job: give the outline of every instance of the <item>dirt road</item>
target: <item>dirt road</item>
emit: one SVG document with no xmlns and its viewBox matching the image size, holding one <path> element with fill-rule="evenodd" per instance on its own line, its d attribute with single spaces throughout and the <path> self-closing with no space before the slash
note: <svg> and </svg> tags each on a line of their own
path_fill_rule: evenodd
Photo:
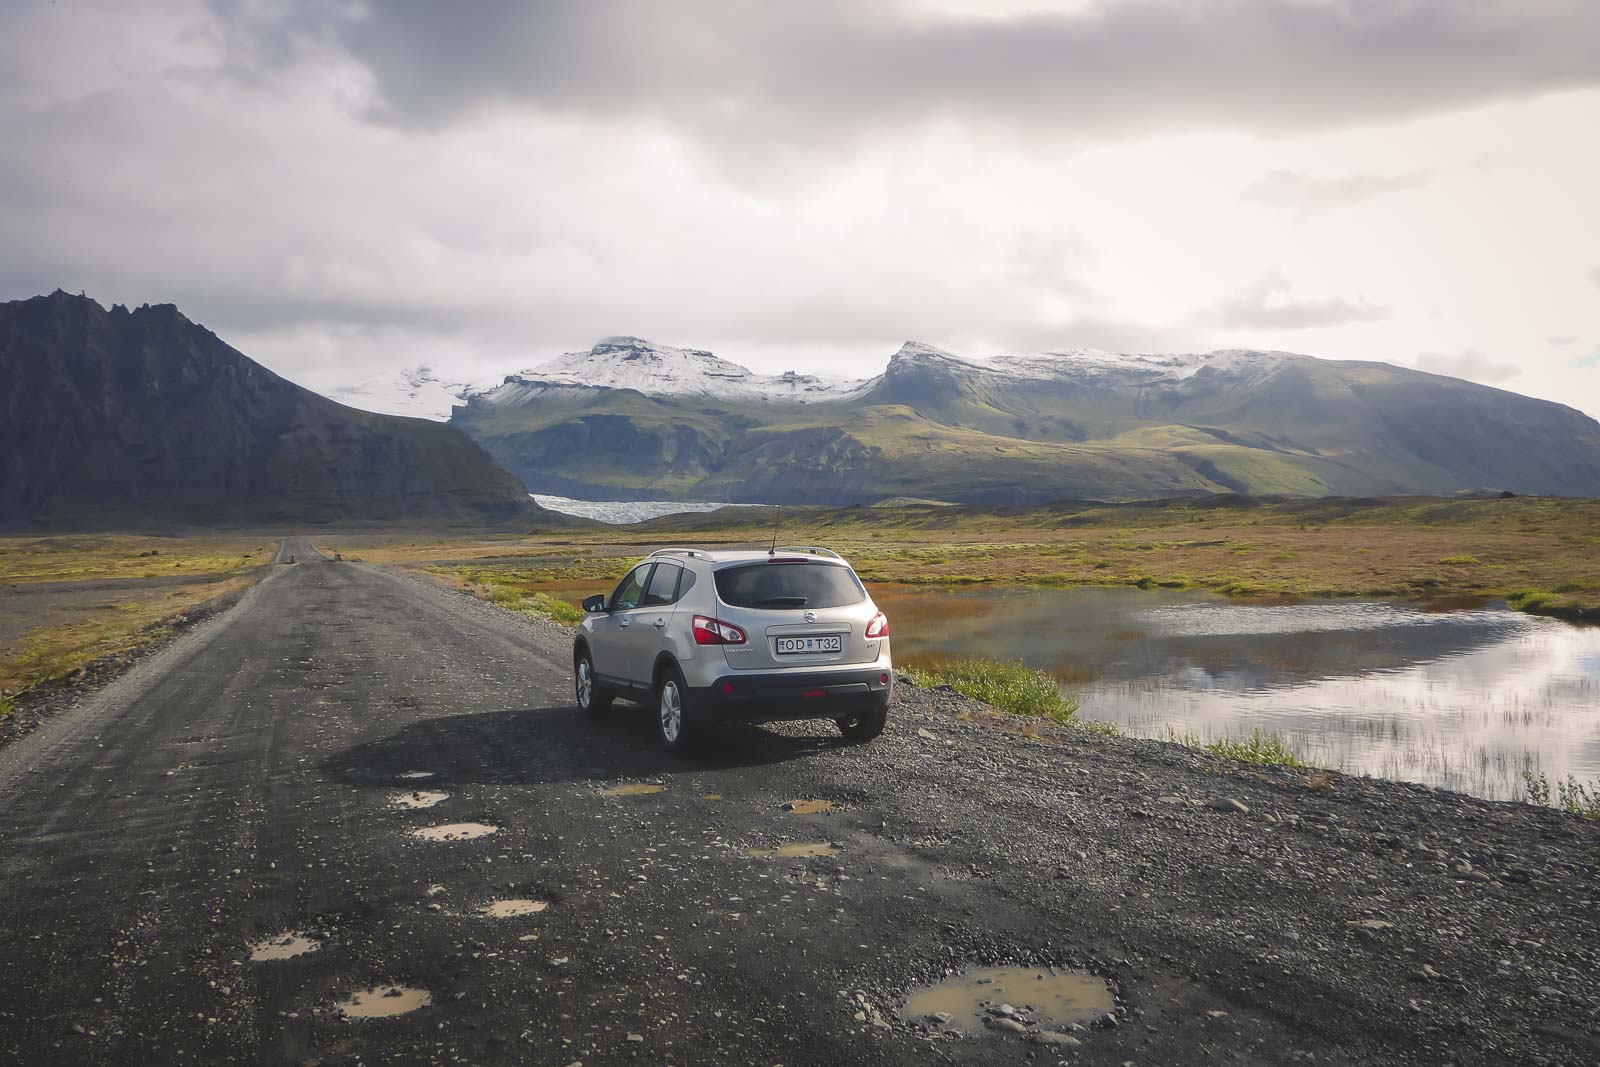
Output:
<svg viewBox="0 0 1600 1067">
<path fill-rule="evenodd" d="M 646 712 L 623 704 L 601 720 L 582 719 L 569 702 L 569 633 L 372 566 L 325 561 L 305 539 L 287 541 L 277 570 L 241 601 L 0 754 L 0 1056 L 27 1063 L 832 1063 L 1586 1063 L 1600 1058 L 1600 832 L 1576 820 L 1398 785 L 1340 779 L 1308 789 L 1304 772 L 1257 773 L 1168 746 L 1071 734 L 1035 742 L 954 715 L 975 710 L 950 693 L 905 690 L 882 740 L 859 749 L 840 745 L 831 723 L 733 730 L 705 757 L 684 762 L 657 751 Z M 1077 1030 L 995 1015 L 975 1034 L 900 1015 L 907 991 L 956 969 L 1002 963 L 1085 970 L 1110 981 L 1116 1013 Z M 426 840 L 415 831 L 465 822 L 495 829 L 474 839 Z M 831 845 L 832 855 L 771 855 L 781 845 Z M 337 1006 L 359 992 L 359 1007 L 393 1016 L 351 1019 Z M 787 812 L 791 800 L 829 800 L 835 811 Z"/>
</svg>

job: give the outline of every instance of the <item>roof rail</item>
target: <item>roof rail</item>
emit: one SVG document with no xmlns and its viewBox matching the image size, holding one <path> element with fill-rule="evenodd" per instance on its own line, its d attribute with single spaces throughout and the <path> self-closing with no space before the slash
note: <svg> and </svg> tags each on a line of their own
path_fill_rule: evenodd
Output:
<svg viewBox="0 0 1600 1067">
<path fill-rule="evenodd" d="M 839 554 L 828 548 L 816 546 L 777 546 L 771 551 L 778 552 L 800 553 L 835 559 L 843 559 Z"/>
<path fill-rule="evenodd" d="M 667 555 L 683 555 L 709 561 L 712 556 L 700 550 L 689 548 L 666 548 L 656 550 L 650 553 L 648 558 Z"/>
</svg>

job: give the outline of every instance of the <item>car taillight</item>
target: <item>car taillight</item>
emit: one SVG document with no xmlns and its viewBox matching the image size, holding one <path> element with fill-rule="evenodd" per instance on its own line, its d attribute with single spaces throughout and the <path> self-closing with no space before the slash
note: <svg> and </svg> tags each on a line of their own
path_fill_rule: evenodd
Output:
<svg viewBox="0 0 1600 1067">
<path fill-rule="evenodd" d="M 746 634 L 737 627 L 710 617 L 695 615 L 692 619 L 692 633 L 696 645 L 714 645 L 743 644 L 746 640 Z"/>
<path fill-rule="evenodd" d="M 889 620 L 884 612 L 878 612 L 867 626 L 865 633 L 866 638 L 879 638 L 889 636 L 890 632 Z"/>
</svg>

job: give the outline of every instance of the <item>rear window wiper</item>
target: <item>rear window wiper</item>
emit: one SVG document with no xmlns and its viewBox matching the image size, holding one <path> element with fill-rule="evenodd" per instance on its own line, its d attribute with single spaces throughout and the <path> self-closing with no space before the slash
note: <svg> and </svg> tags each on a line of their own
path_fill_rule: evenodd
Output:
<svg viewBox="0 0 1600 1067">
<path fill-rule="evenodd" d="M 809 598 L 804 596 L 794 595 L 792 596 L 778 596 L 761 599 L 754 602 L 753 606 L 773 605 L 792 606 L 803 606 L 807 603 Z"/>
</svg>

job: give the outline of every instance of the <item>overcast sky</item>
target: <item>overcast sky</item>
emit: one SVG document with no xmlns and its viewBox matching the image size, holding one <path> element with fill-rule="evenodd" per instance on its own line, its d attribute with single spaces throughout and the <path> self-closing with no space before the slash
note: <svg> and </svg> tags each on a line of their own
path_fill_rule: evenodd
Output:
<svg viewBox="0 0 1600 1067">
<path fill-rule="evenodd" d="M 291 0 L 5 2 L 0 15 L 0 300 L 66 288 L 112 303 L 170 302 L 278 372 L 323 390 L 425 363 L 449 377 L 480 380 L 622 332 L 712 351 L 759 369 L 869 375 L 907 338 L 974 355 L 1092 346 L 1135 352 L 1260 347 L 1419 366 L 1600 411 L 1600 10 L 1595 0 L 1124 0 L 1000 4 L 978 0 L 770 3 L 297 3 Z"/>
</svg>

